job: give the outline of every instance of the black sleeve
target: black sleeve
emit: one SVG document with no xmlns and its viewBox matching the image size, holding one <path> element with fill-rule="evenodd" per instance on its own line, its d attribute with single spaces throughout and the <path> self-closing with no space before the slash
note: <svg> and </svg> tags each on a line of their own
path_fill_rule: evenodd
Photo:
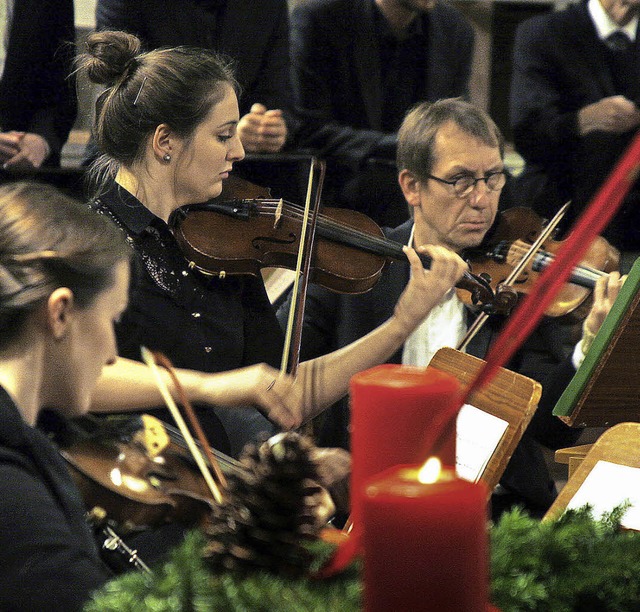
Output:
<svg viewBox="0 0 640 612">
<path fill-rule="evenodd" d="M 572 355 L 574 347 L 574 334 L 570 325 L 564 324 L 554 318 L 544 317 L 525 345 L 517 371 L 522 374 L 540 382 L 542 386 L 542 394 L 537 408 L 526 432 L 549 449 L 557 449 L 574 445 L 583 429 L 567 426 L 561 419 L 552 414 L 557 402 L 574 375 L 576 370 L 572 362 Z"/>
<path fill-rule="evenodd" d="M 333 42 L 338 37 L 331 31 L 337 28 L 344 28 L 350 24 L 327 23 L 327 19 L 314 10 L 316 3 L 303 2 L 296 7 L 291 16 L 291 73 L 295 110 L 301 122 L 299 137 L 300 145 L 318 150 L 320 155 L 331 155 L 357 166 L 372 153 L 386 136 L 384 132 L 371 129 L 359 129 L 335 119 L 332 85 L 336 80 L 336 58 L 346 51 Z"/>
<path fill-rule="evenodd" d="M 306 361 L 327 354 L 339 348 L 337 336 L 337 329 L 341 322 L 340 305 L 340 299 L 339 295 L 315 284 L 309 284 L 307 292 L 304 315 L 300 355 L 300 361 Z M 276 313 L 283 330 L 286 329 L 291 303 L 291 293 Z"/>
<path fill-rule="evenodd" d="M 567 156 L 567 152 L 578 145 L 577 109 L 567 107 L 567 84 L 562 75 L 564 64 L 567 60 L 554 40 L 554 36 L 559 36 L 555 29 L 550 31 L 545 19 L 535 18 L 523 22 L 517 29 L 514 44 L 510 104 L 510 118 L 516 149 L 528 163 L 548 163 L 550 159 L 562 159 Z"/>
<path fill-rule="evenodd" d="M 81 545 L 69 526 L 66 517 L 44 484 L 31 473 L 14 464 L 0 465 L 0 515 L 3 519 L 0 532 L 0 610 L 19 610 L 23 612 L 48 610 L 70 612 L 81 609 L 93 591 L 102 586 L 110 577 L 107 569 Z"/>
</svg>

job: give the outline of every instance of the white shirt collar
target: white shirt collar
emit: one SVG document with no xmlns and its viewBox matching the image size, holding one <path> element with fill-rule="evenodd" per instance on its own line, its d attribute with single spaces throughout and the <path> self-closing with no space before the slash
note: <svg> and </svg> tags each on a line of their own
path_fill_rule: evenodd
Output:
<svg viewBox="0 0 640 612">
<path fill-rule="evenodd" d="M 601 40 L 605 39 L 614 32 L 619 30 L 628 35 L 631 41 L 635 41 L 639 17 L 635 16 L 628 24 L 623 27 L 619 27 L 610 17 L 603 8 L 599 0 L 589 0 L 587 7 L 595 26 L 598 35 Z"/>
</svg>

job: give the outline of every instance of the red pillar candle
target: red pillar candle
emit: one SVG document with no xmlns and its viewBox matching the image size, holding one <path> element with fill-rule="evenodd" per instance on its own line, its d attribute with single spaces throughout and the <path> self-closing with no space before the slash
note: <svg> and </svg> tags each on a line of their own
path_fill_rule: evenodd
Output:
<svg viewBox="0 0 640 612">
<path fill-rule="evenodd" d="M 488 577 L 487 492 L 484 483 L 471 483 L 458 478 L 452 468 L 444 468 L 435 482 L 425 484 L 418 480 L 419 466 L 397 466 L 367 481 L 363 498 L 364 588 L 364 612 L 387 612 L 391 610 L 418 612 L 480 612 L 488 608 Z"/>
<path fill-rule="evenodd" d="M 431 367 L 421 368 L 390 364 L 384 364 L 354 375 L 350 382 L 352 471 L 351 476 L 351 517 L 355 527 L 358 523 L 363 483 L 369 478 L 393 466 L 404 464 L 422 463 L 433 449 L 424 449 L 425 434 L 443 411 L 459 398 L 462 386 L 454 376 Z M 438 455 L 445 465 L 455 466 L 455 428 L 451 428 L 448 437 L 438 451 Z"/>
</svg>

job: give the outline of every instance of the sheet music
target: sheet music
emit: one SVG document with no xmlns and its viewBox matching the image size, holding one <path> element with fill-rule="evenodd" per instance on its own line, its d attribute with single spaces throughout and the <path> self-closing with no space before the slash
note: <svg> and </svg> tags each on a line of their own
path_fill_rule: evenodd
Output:
<svg viewBox="0 0 640 612">
<path fill-rule="evenodd" d="M 456 453 L 456 470 L 459 477 L 472 482 L 478 481 L 508 427 L 508 422 L 466 403 L 460 410 L 457 420 Z"/>
<path fill-rule="evenodd" d="M 640 469 L 604 461 L 598 461 L 567 505 L 567 509 L 576 509 L 588 504 L 592 506 L 593 516 L 598 519 L 604 512 L 609 512 L 626 501 L 631 502 L 631 507 L 627 510 L 621 523 L 626 528 L 640 531 Z"/>
</svg>

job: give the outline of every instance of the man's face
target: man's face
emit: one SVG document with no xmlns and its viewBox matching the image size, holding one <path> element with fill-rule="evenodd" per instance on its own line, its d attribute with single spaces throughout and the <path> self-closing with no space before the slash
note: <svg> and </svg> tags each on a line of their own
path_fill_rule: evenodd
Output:
<svg viewBox="0 0 640 612">
<path fill-rule="evenodd" d="M 602 7 L 616 24 L 621 27 L 626 25 L 635 16 L 640 14 L 640 0 L 600 0 Z"/>
<path fill-rule="evenodd" d="M 461 198 L 454 193 L 453 186 L 430 179 L 419 180 L 405 170 L 400 175 L 400 182 L 407 201 L 414 209 L 415 232 L 414 245 L 432 244 L 445 246 L 457 252 L 479 245 L 494 221 L 497 210 L 500 191 L 489 191 L 484 181 L 477 182 L 471 193 Z M 490 146 L 463 131 L 453 121 L 443 125 L 437 133 L 435 143 L 435 162 L 430 174 L 450 182 L 463 176 L 484 177 L 504 169 L 499 147 Z"/>
</svg>

